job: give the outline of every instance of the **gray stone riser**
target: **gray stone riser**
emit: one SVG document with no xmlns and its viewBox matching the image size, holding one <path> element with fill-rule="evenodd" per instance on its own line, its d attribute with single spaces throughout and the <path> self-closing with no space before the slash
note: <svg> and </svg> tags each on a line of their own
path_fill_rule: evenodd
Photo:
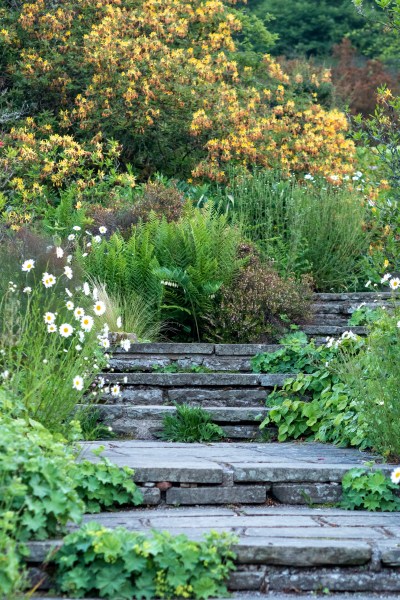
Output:
<svg viewBox="0 0 400 600">
<path fill-rule="evenodd" d="M 364 337 L 367 333 L 367 329 L 365 327 L 353 326 L 346 325 L 346 326 L 325 325 L 319 324 L 311 324 L 307 325 L 301 326 L 302 331 L 311 337 L 314 336 L 330 336 L 335 337 L 340 336 L 346 331 L 351 331 L 356 334 Z"/>
<path fill-rule="evenodd" d="M 145 372 L 153 372 L 155 368 L 164 368 L 175 363 L 179 369 L 186 369 L 200 366 L 218 372 L 224 371 L 233 372 L 252 372 L 251 363 L 251 358 L 231 356 L 232 357 L 221 357 L 213 355 L 196 355 L 177 357 L 177 355 L 161 355 L 157 354 L 151 355 L 114 353 L 109 362 L 111 371 L 120 372 L 138 371 Z M 276 349 L 280 348 L 277 344 Z"/>
<path fill-rule="evenodd" d="M 389 291 L 374 291 L 372 292 L 356 292 L 334 293 L 316 293 L 313 297 L 314 303 L 351 303 L 358 304 L 362 302 L 369 302 L 373 303 L 377 300 L 382 300 L 387 302 L 393 300 L 393 293 Z"/>
<path fill-rule="evenodd" d="M 231 373 L 143 373 L 140 372 L 126 373 L 122 378 L 120 373 L 111 372 L 102 374 L 109 384 L 118 383 L 124 387 L 145 386 L 156 388 L 202 387 L 209 388 L 264 388 L 269 389 L 274 387 L 283 385 L 284 381 L 292 375 L 288 374 L 253 374 Z"/>
<path fill-rule="evenodd" d="M 336 314 L 330 315 L 332 314 L 314 314 L 311 325 L 317 325 L 315 324 L 326 326 L 324 325 L 332 326 L 332 325 L 336 326 L 349 328 L 348 322 L 348 318 L 342 318 Z"/>
<path fill-rule="evenodd" d="M 163 405 L 184 404 L 188 404 L 192 406 L 213 407 L 264 407 L 269 390 L 260 387 L 246 388 L 214 388 L 198 387 L 187 388 L 185 387 L 169 388 L 138 386 L 130 387 L 124 385 L 121 389 L 121 394 L 118 398 L 113 397 L 109 394 L 104 394 L 101 399 L 101 403 L 106 403 L 110 405 L 117 404 L 123 404 L 135 406 Z"/>
</svg>

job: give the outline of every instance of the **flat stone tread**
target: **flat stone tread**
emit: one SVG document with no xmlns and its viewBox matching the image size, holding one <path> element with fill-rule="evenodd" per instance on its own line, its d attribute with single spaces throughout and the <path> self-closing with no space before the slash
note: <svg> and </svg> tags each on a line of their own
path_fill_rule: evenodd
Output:
<svg viewBox="0 0 400 600">
<path fill-rule="evenodd" d="M 125 418 L 146 419 L 157 419 L 161 420 L 165 415 L 171 415 L 176 413 L 176 406 L 158 405 L 133 406 L 125 404 L 111 404 L 109 405 L 99 405 L 98 407 L 102 414 L 113 413 L 123 414 Z M 237 423 L 245 421 L 258 421 L 267 414 L 269 409 L 265 407 L 215 407 L 209 406 L 206 411 L 212 416 L 212 420 L 218 422 L 232 422 Z M 84 407 L 90 405 L 79 405 Z"/>
<path fill-rule="evenodd" d="M 392 298 L 393 296 L 392 292 L 375 291 L 373 292 L 355 292 L 333 293 L 315 293 L 313 296 L 314 301 L 322 302 L 351 301 L 373 301 L 376 299 L 383 299 L 388 300 Z"/>
<path fill-rule="evenodd" d="M 103 455 L 119 466 L 127 466 L 135 469 L 135 480 L 145 482 L 155 482 L 162 481 L 200 483 L 220 483 L 225 472 L 229 471 L 240 484 L 250 482 L 291 483 L 296 482 L 340 482 L 344 473 L 351 468 L 361 466 L 365 461 L 376 460 L 377 467 L 389 470 L 393 468 L 388 465 L 379 465 L 379 458 L 371 454 L 348 448 L 340 448 L 319 443 L 239 443 L 187 444 L 158 441 L 122 440 L 121 441 L 83 442 L 81 456 L 95 462 L 99 460 L 91 451 L 101 444 L 104 448 Z"/>
<path fill-rule="evenodd" d="M 245 514 L 249 510 L 241 507 L 221 508 L 208 507 L 136 509 L 117 513 L 103 513 L 85 516 L 84 521 L 94 520 L 107 527 L 124 527 L 130 530 L 151 533 L 152 529 L 168 531 L 175 535 L 183 533 L 192 539 L 200 539 L 210 530 L 232 532 L 239 538 L 235 546 L 239 563 L 296 566 L 352 566 L 368 564 L 373 556 L 382 560 L 397 551 L 400 544 L 400 535 L 393 537 L 393 533 L 386 530 L 388 518 L 400 524 L 400 513 L 373 514 L 366 512 L 353 512 L 325 508 L 320 510 L 303 507 L 284 507 L 262 506 L 252 515 Z M 32 562 L 39 562 L 44 559 L 50 549 L 60 543 L 55 540 L 46 542 L 34 542 L 29 545 L 32 551 Z M 353 519 L 353 524 L 333 524 L 338 516 L 343 519 L 343 512 L 348 515 L 349 520 Z M 70 530 L 76 529 L 75 524 Z"/>
<path fill-rule="evenodd" d="M 119 339 L 129 338 L 129 334 L 110 334 L 111 340 L 117 352 L 127 355 L 141 355 L 146 354 L 161 355 L 207 355 L 214 354 L 217 356 L 237 356 L 250 357 L 261 352 L 268 352 L 276 350 L 280 346 L 275 344 L 221 344 L 199 343 L 132 343 L 128 353 L 122 351 L 117 341 L 114 342 L 115 335 Z"/>
<path fill-rule="evenodd" d="M 267 387 L 272 387 L 276 385 L 282 385 L 284 381 L 290 377 L 290 374 L 258 374 L 236 373 L 145 373 L 135 372 L 126 374 L 123 382 L 121 382 L 121 374 L 117 373 L 104 373 L 103 375 L 110 383 L 117 382 L 123 386 L 136 385 L 140 385 L 168 387 L 191 386 L 218 387 L 258 387 L 262 386 Z"/>
<path fill-rule="evenodd" d="M 365 335 L 367 331 L 366 327 L 356 326 L 348 326 L 350 325 L 342 326 L 313 324 L 301 326 L 302 331 L 309 335 L 338 335 L 343 333 L 346 331 L 351 331 L 355 334 L 361 335 Z"/>
</svg>

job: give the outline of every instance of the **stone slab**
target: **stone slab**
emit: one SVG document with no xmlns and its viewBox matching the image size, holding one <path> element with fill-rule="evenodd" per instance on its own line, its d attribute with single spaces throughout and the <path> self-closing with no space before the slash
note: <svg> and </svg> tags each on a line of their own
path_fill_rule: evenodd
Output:
<svg viewBox="0 0 400 600">
<path fill-rule="evenodd" d="M 239 563 L 256 564 L 281 565 L 304 567 L 334 565 L 347 566 L 364 565 L 370 561 L 372 553 L 370 545 L 366 542 L 349 540 L 293 539 L 288 538 L 284 540 L 276 539 L 254 537 L 256 538 L 241 538 L 239 542 L 235 547 Z"/>
<path fill-rule="evenodd" d="M 258 387 L 261 385 L 260 380 L 260 376 L 251 374 L 223 373 L 128 373 L 126 376 L 127 380 L 122 385 L 147 385 L 155 387 L 203 386 L 208 387 L 235 387 L 239 386 L 248 387 Z M 121 383 L 121 376 L 117 373 L 107 373 L 105 375 L 111 383 L 116 382 Z M 276 384 L 269 384 L 270 386 Z"/>
<path fill-rule="evenodd" d="M 306 463 L 296 464 L 295 468 L 291 469 L 278 464 L 259 464 L 255 463 L 251 464 L 247 463 L 240 464 L 236 463 L 234 466 L 234 480 L 237 482 L 271 482 L 278 483 L 283 482 L 287 483 L 299 482 L 303 483 L 308 482 L 312 483 L 317 482 L 341 482 L 343 476 L 349 469 L 348 464 L 338 465 L 331 465 L 315 464 L 311 465 Z"/>
<path fill-rule="evenodd" d="M 327 539 L 325 540 L 334 539 L 344 540 L 348 539 L 357 540 L 377 540 L 384 543 L 387 538 L 386 534 L 378 528 L 374 529 L 372 526 L 358 527 L 333 527 L 317 525 L 318 526 L 273 527 L 261 527 L 257 525 L 257 519 L 255 519 L 254 527 L 246 527 L 243 535 L 251 537 L 276 538 L 298 538 Z"/>
<path fill-rule="evenodd" d="M 228 389 L 216 389 L 198 388 L 194 387 L 192 388 L 179 388 L 167 390 L 167 397 L 169 402 L 174 403 L 189 403 L 193 405 L 197 405 L 206 407 L 211 406 L 252 406 L 256 405 L 261 407 L 265 407 L 267 393 L 265 389 L 250 388 Z"/>
<path fill-rule="evenodd" d="M 107 402 L 107 404 L 120 404 L 122 403 L 140 405 L 145 405 L 143 406 L 162 404 L 164 401 L 164 397 L 163 390 L 159 388 L 146 388 L 144 389 L 139 387 L 131 388 L 121 387 L 121 397 L 114 397 L 110 394 L 103 394 L 102 400 Z"/>
<path fill-rule="evenodd" d="M 143 504 L 146 505 L 156 505 L 160 503 L 161 499 L 161 494 L 160 490 L 156 487 L 153 488 L 139 487 L 140 492 L 142 493 L 143 499 Z"/>
<path fill-rule="evenodd" d="M 132 343 L 129 352 L 131 354 L 172 354 L 176 355 L 197 354 L 213 354 L 215 346 L 214 344 L 202 343 Z M 124 335 L 123 337 L 130 337 Z"/>
<path fill-rule="evenodd" d="M 366 593 L 377 592 L 400 592 L 400 574 L 399 570 L 393 569 L 386 569 L 382 571 L 368 571 L 359 569 L 355 570 L 346 568 L 326 569 L 322 568 L 310 570 L 292 568 L 284 569 L 278 569 L 268 569 L 268 579 L 270 591 L 288 592 L 289 591 L 312 591 L 319 592 L 325 588 L 332 592 L 362 592 Z"/>
<path fill-rule="evenodd" d="M 382 549 L 381 560 L 382 564 L 386 566 L 396 567 L 400 567 L 400 543 L 398 544 L 394 544 L 388 547 Z"/>
<path fill-rule="evenodd" d="M 340 326 L 320 325 L 314 324 L 316 325 L 308 325 L 302 326 L 301 330 L 308 335 L 327 336 L 336 336 L 340 335 L 346 331 L 351 331 L 358 335 L 366 335 L 367 331 L 366 327 L 346 326 L 347 327 Z"/>
<path fill-rule="evenodd" d="M 329 483 L 331 484 L 319 483 L 310 484 L 302 483 L 302 485 L 290 483 L 274 484 L 272 487 L 272 494 L 276 499 L 285 504 L 303 505 L 314 504 L 336 503 L 341 499 L 342 493 L 341 485 L 338 483 Z"/>
<path fill-rule="evenodd" d="M 228 504 L 245 503 L 249 504 L 260 503 L 264 503 L 266 500 L 267 487 L 261 486 L 240 486 L 236 487 L 181 488 L 173 487 L 166 491 L 166 504 L 190 505 L 197 504 Z"/>
<path fill-rule="evenodd" d="M 280 348 L 281 346 L 277 344 L 223 344 L 219 345 L 215 345 L 215 354 L 221 356 L 249 356 L 251 357 L 257 354 L 262 353 L 274 352 Z"/>
</svg>

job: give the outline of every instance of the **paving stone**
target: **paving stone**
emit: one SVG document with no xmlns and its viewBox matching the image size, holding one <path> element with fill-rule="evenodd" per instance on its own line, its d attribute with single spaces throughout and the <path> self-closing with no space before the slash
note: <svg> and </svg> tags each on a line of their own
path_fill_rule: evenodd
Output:
<svg viewBox="0 0 400 600">
<path fill-rule="evenodd" d="M 144 487 L 139 487 L 140 492 L 142 493 L 143 499 L 143 504 L 148 505 L 158 505 L 161 499 L 161 494 L 160 489 L 156 488 L 157 487 L 152 488 Z"/>
<path fill-rule="evenodd" d="M 183 488 L 172 488 L 167 491 L 166 500 L 167 504 L 189 505 L 198 504 L 221 504 L 244 503 L 252 504 L 255 503 L 265 503 L 267 488 L 262 486 L 255 486 L 251 487 L 245 486 L 239 486 L 237 487 L 214 487 L 182 489 Z"/>
<path fill-rule="evenodd" d="M 301 464 L 297 463 L 294 468 L 290 468 L 284 467 L 280 464 L 276 465 L 249 464 L 234 464 L 234 480 L 237 482 L 272 482 L 276 483 L 281 482 L 341 482 L 343 476 L 349 469 L 349 465 L 332 465 L 314 464 L 312 465 L 304 463 Z"/>
<path fill-rule="evenodd" d="M 239 386 L 248 387 L 264 385 L 260 383 L 260 375 L 248 374 L 226 373 L 127 373 L 127 381 L 125 385 L 147 385 L 157 387 L 202 386 L 217 387 L 232 387 Z M 107 373 L 106 375 L 110 382 L 121 382 L 120 374 L 116 373 Z"/>
<path fill-rule="evenodd" d="M 323 519 L 327 524 L 334 526 L 363 526 L 366 522 L 366 517 L 358 512 L 352 513 L 350 510 L 347 515 L 342 515 L 338 517 L 330 516 L 324 516 Z M 400 526 L 400 513 L 376 513 L 368 515 L 368 526 L 388 526 L 392 525 L 396 526 Z"/>
<path fill-rule="evenodd" d="M 265 576 L 265 570 L 259 571 L 238 571 L 234 572 L 230 575 L 229 582 L 228 586 L 230 590 L 258 590 L 262 587 Z"/>
<path fill-rule="evenodd" d="M 194 524 L 193 517 L 187 517 L 182 515 L 176 516 L 172 514 L 166 518 L 165 516 L 161 517 L 157 516 L 157 510 L 147 516 L 153 527 L 170 529 L 181 528 L 194 529 L 207 527 L 211 529 L 217 527 L 221 529 L 225 528 L 229 529 L 233 527 L 247 529 L 245 528 L 257 526 L 258 528 L 279 527 L 287 528 L 302 527 L 317 527 L 318 523 L 313 518 L 306 516 L 286 516 L 281 518 L 273 516 L 262 516 L 255 519 L 250 517 L 234 516 L 223 516 L 219 517 L 209 516 L 197 516 Z M 263 544 L 264 540 L 260 541 L 260 537 L 255 537 L 247 536 L 246 540 L 254 541 L 256 547 Z M 265 537 L 268 538 L 268 531 Z"/>
<path fill-rule="evenodd" d="M 338 502 L 341 498 L 342 494 L 342 489 L 340 484 L 334 483 L 327 484 L 323 483 L 308 484 L 302 483 L 301 485 L 289 483 L 287 484 L 273 484 L 272 491 L 273 496 L 283 503 L 297 505 L 315 503 L 315 504 L 334 503 Z"/>
<path fill-rule="evenodd" d="M 233 356 L 249 356 L 251 357 L 257 354 L 262 353 L 274 352 L 282 346 L 275 344 L 224 344 L 222 345 L 215 345 L 215 354 L 222 356 L 226 355 Z"/>
<path fill-rule="evenodd" d="M 382 548 L 381 561 L 385 566 L 400 567 L 400 543 L 396 544 L 392 542 L 388 542 L 387 548 L 384 547 Z"/>
<path fill-rule="evenodd" d="M 364 527 L 331 527 L 323 526 L 273 527 L 261 527 L 257 525 L 257 519 L 255 519 L 255 523 L 253 527 L 248 527 L 245 529 L 244 536 L 254 537 L 275 538 L 287 538 L 330 539 L 338 539 L 343 540 L 347 539 L 360 540 L 379 540 L 380 543 L 384 543 L 387 538 L 383 531 L 366 526 Z"/>
<path fill-rule="evenodd" d="M 148 405 L 162 405 L 164 398 L 162 389 L 158 388 L 141 388 L 139 387 L 131 388 L 125 387 L 121 387 L 121 397 L 114 397 L 110 394 L 104 394 L 103 397 L 107 402 L 107 404 L 122 404 L 122 403 L 147 406 Z"/>
<path fill-rule="evenodd" d="M 135 469 L 134 480 L 141 483 L 148 481 L 156 482 L 163 481 L 168 481 L 176 483 L 222 483 L 223 471 L 221 467 L 214 465 L 195 466 L 191 462 L 187 463 L 181 462 L 179 468 L 159 465 L 157 466 L 150 464 L 147 466 L 143 464 Z"/>
<path fill-rule="evenodd" d="M 327 569 L 320 568 L 309 571 L 304 569 L 268 569 L 269 590 L 280 591 L 314 591 L 319 592 L 326 587 L 331 592 L 400 592 L 400 574 L 399 570 L 393 569 L 387 569 L 380 571 L 363 571 L 358 569 L 354 571 L 347 568 Z"/>
<path fill-rule="evenodd" d="M 200 405 L 204 407 L 215 406 L 258 406 L 265 407 L 267 392 L 265 389 L 259 388 L 220 389 L 216 389 L 198 388 L 195 387 L 191 388 L 184 388 L 168 389 L 167 396 L 170 403 L 187 403 Z"/>
<path fill-rule="evenodd" d="M 269 538 L 255 538 L 241 538 L 235 548 L 238 555 L 238 562 L 242 563 L 253 564 L 286 565 L 304 567 L 330 565 L 365 565 L 371 558 L 371 547 L 367 542 L 349 540 L 293 539 L 288 538 L 284 540 Z"/>
</svg>

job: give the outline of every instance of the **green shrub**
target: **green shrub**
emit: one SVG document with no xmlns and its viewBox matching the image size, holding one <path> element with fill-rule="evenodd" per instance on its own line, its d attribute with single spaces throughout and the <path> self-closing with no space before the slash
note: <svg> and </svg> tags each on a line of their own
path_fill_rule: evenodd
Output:
<svg viewBox="0 0 400 600">
<path fill-rule="evenodd" d="M 21 563 L 21 548 L 15 539 L 15 530 L 14 526 L 15 516 L 11 510 L 0 514 L 0 592 L 5 600 L 20 597 L 19 594 L 25 586 L 26 578 L 26 573 Z"/>
<path fill-rule="evenodd" d="M 229 549 L 234 539 L 228 534 L 209 533 L 202 542 L 190 541 L 184 534 L 174 537 L 167 533 L 153 532 L 151 539 L 142 533 L 134 532 L 119 528 L 111 530 L 94 523 L 88 523 L 79 530 L 67 536 L 62 547 L 55 555 L 56 569 L 55 577 L 57 585 L 61 591 L 77 597 L 90 596 L 99 596 L 103 598 L 118 598 L 129 600 L 133 598 L 186 598 L 205 599 L 211 597 L 223 597 L 227 595 L 226 582 L 229 573 L 233 568 L 234 553 Z"/>
<path fill-rule="evenodd" d="M 368 470 L 364 468 L 355 468 L 348 471 L 344 476 L 342 480 L 342 487 L 343 493 L 341 503 L 342 508 L 353 510 L 386 511 L 400 511 L 400 497 L 398 496 L 399 486 L 391 481 L 389 477 L 381 470 Z"/>
<path fill-rule="evenodd" d="M 161 435 L 162 439 L 174 442 L 181 442 L 185 443 L 218 441 L 224 437 L 224 432 L 220 427 L 211 421 L 211 415 L 201 407 L 191 407 L 184 404 L 182 405 L 176 405 L 176 414 L 164 416 L 163 423 L 163 429 Z"/>
<path fill-rule="evenodd" d="M 234 221 L 242 221 L 244 234 L 257 244 L 268 258 L 274 260 L 277 268 L 283 274 L 300 274 L 311 273 L 317 289 L 321 291 L 338 290 L 358 285 L 358 280 L 363 276 L 361 259 L 368 251 L 371 232 L 366 231 L 364 225 L 368 212 L 362 197 L 341 187 L 335 188 L 324 180 L 299 181 L 284 178 L 278 172 L 260 171 L 251 176 L 239 176 L 234 171 L 229 185 L 220 195 L 219 201 Z"/>
<path fill-rule="evenodd" d="M 226 217 L 217 215 L 208 207 L 201 210 L 186 206 L 183 216 L 175 223 L 152 215 L 146 223 L 141 223 L 134 228 L 130 239 L 126 241 L 119 234 L 114 234 L 110 239 L 91 246 L 86 257 L 82 256 L 88 250 L 78 249 L 78 260 L 90 276 L 105 283 L 109 294 L 129 299 L 132 294 L 141 297 L 156 320 L 165 321 L 189 339 L 202 339 L 202 318 L 212 306 L 212 299 L 223 284 L 231 280 L 240 263 L 236 257 L 240 238 L 239 230 L 228 225 Z"/>
<path fill-rule="evenodd" d="M 371 444 L 374 449 L 386 456 L 400 457 L 400 402 L 399 379 L 400 343 L 400 310 L 395 306 L 392 311 L 380 311 L 380 318 L 371 325 L 364 351 L 355 357 L 345 355 L 341 367 L 341 377 L 346 383 L 349 393 L 356 403 L 361 418 L 368 423 L 368 436 Z"/>
<path fill-rule="evenodd" d="M 1 434 L 0 439 L 0 510 L 12 511 L 16 516 L 16 532 L 19 540 L 36 539 L 46 539 L 62 532 L 68 521 L 79 522 L 84 509 L 84 505 L 78 494 L 74 480 L 75 467 L 73 454 L 67 446 L 56 438 L 39 423 L 19 417 L 2 415 L 0 419 Z"/>
<path fill-rule="evenodd" d="M 310 314 L 311 288 L 307 280 L 297 281 L 293 278 L 283 279 L 274 269 L 272 265 L 263 263 L 257 255 L 250 248 L 250 254 L 247 265 L 239 272 L 232 282 L 223 286 L 217 295 L 212 309 L 207 315 L 207 340 L 222 343 L 251 343 L 273 339 L 286 328 L 288 322 L 305 322 Z"/>
</svg>

